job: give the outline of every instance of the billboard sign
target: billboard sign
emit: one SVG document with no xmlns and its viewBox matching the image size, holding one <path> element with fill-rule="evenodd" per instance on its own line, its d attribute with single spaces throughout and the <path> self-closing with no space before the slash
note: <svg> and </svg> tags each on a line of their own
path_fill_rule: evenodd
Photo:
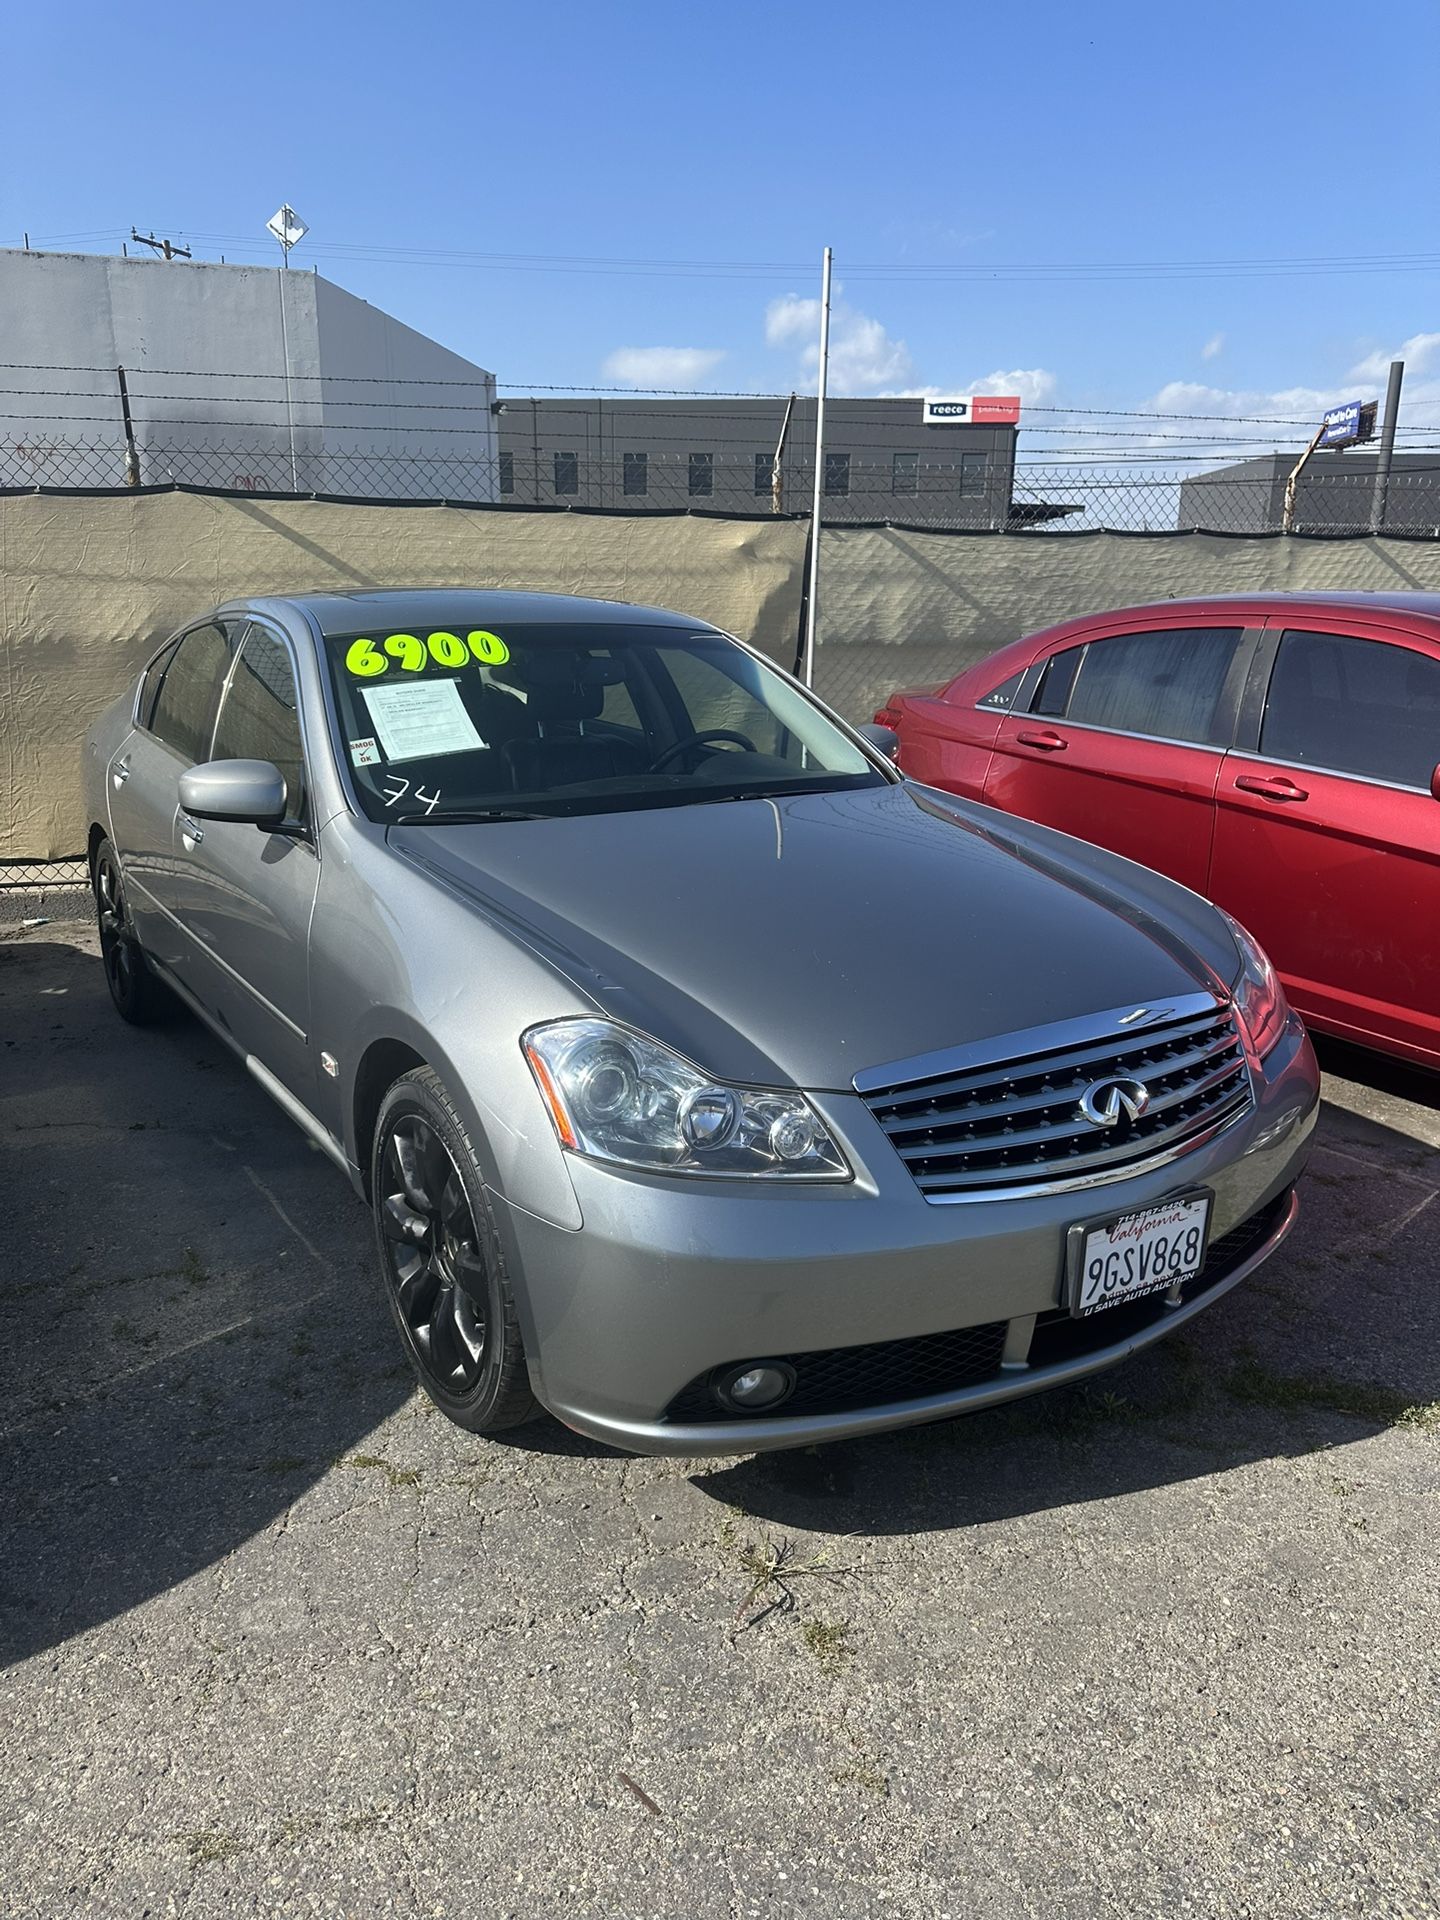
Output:
<svg viewBox="0 0 1440 1920">
<path fill-rule="evenodd" d="M 1021 401 L 1019 396 L 974 395 L 961 397 L 927 398 L 924 402 L 923 423 L 928 426 L 947 427 L 975 425 L 1017 425 L 1020 417 Z"/>
<path fill-rule="evenodd" d="M 1374 436 L 1377 406 L 1374 402 L 1365 403 L 1347 402 L 1324 413 L 1320 443 L 1322 447 L 1338 446 L 1369 440 Z"/>
</svg>

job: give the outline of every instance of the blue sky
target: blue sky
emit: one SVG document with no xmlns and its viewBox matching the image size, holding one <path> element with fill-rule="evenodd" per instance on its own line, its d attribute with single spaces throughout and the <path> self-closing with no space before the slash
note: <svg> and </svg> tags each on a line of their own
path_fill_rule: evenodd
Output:
<svg viewBox="0 0 1440 1920">
<path fill-rule="evenodd" d="M 1016 389 L 1061 407 L 1154 406 L 1285 415 L 1376 388 L 1389 355 L 1410 340 L 1407 422 L 1440 424 L 1440 145 L 1435 138 L 1440 22 L 1437 0 L 1398 0 L 1374 15 L 1338 0 L 1214 0 L 1204 10 L 1113 0 L 982 9 L 969 5 L 657 4 L 442 5 L 100 5 L 81 3 L 12 13 L 0 242 L 112 248 L 130 225 L 188 237 L 200 257 L 275 259 L 262 226 L 283 199 L 313 228 L 294 257 L 499 373 L 504 386 L 625 384 L 780 390 L 804 381 L 820 247 L 834 245 L 840 289 L 835 387 L 849 391 Z M 1128 264 L 1420 255 L 1428 268 L 1377 272 L 1134 274 Z M 439 253 L 702 262 L 672 273 L 537 270 L 440 258 Z M 426 262 L 385 255 L 400 246 L 436 251 Z"/>
</svg>

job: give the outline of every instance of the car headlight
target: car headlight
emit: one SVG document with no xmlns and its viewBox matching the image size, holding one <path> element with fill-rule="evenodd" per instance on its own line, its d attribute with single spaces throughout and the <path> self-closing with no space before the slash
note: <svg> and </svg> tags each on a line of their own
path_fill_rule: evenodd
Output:
<svg viewBox="0 0 1440 1920">
<path fill-rule="evenodd" d="M 1232 989 L 1237 1014 L 1253 1059 L 1258 1062 L 1272 1050 L 1283 1035 L 1289 1015 L 1288 1002 L 1268 956 L 1243 926 L 1226 913 L 1226 919 L 1241 957 L 1241 969 Z"/>
<path fill-rule="evenodd" d="M 786 1090 L 738 1087 L 717 1083 L 663 1044 L 608 1019 L 580 1017 L 531 1028 L 522 1038 L 523 1048 L 562 1145 L 576 1153 L 628 1167 L 685 1174 L 840 1181 L 852 1177 L 845 1158 L 803 1093 Z"/>
</svg>

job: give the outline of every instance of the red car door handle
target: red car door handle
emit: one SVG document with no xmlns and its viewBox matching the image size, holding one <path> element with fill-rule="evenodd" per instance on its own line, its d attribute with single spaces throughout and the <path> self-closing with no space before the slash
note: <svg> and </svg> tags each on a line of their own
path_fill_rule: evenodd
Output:
<svg viewBox="0 0 1440 1920">
<path fill-rule="evenodd" d="M 1299 787 L 1284 777 L 1239 775 L 1235 781 L 1236 788 L 1278 802 L 1302 802 L 1308 799 L 1308 791 Z"/>
<path fill-rule="evenodd" d="M 1049 730 L 1038 731 L 1030 730 L 1022 730 L 1016 735 L 1017 743 L 1048 752 L 1064 750 L 1067 744 L 1066 740 L 1056 732 Z"/>
</svg>

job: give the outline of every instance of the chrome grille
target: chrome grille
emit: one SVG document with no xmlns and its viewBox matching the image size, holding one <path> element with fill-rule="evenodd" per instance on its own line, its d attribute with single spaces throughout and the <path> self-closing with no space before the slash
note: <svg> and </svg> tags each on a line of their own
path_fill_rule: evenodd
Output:
<svg viewBox="0 0 1440 1920">
<path fill-rule="evenodd" d="M 1124 1177 L 1145 1163 L 1196 1145 L 1249 1110 L 1253 1092 L 1231 1009 L 1205 994 L 1169 1002 L 1157 1010 L 1121 1008 L 1088 1020 L 1037 1030 L 905 1064 L 919 1073 L 884 1068 L 856 1076 L 855 1086 L 928 1199 L 937 1203 L 1106 1182 Z M 1142 1082 L 1150 1098 L 1143 1114 L 1099 1128 L 1079 1110 L 1086 1088 L 1117 1078 Z"/>
</svg>

